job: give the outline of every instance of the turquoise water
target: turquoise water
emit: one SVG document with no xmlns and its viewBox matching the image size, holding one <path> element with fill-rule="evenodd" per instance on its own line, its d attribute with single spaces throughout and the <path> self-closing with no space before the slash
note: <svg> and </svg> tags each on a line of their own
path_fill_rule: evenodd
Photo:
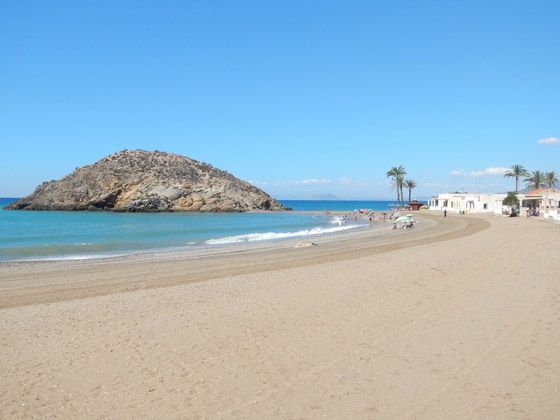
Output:
<svg viewBox="0 0 560 420">
<path fill-rule="evenodd" d="M 183 247 L 217 246 L 234 243 L 312 236 L 356 228 L 356 225 L 341 225 L 336 218 L 323 214 L 316 215 L 294 212 L 247 213 L 135 213 L 87 212 L 41 212 L 0 210 L 0 261 L 91 258 L 105 256 Z M 352 210 L 358 208 L 385 209 L 390 202 L 294 201 L 282 201 L 295 210 Z M 1 208 L 13 199 L 0 199 Z"/>
<path fill-rule="evenodd" d="M 351 211 L 361 209 L 368 209 L 376 211 L 386 210 L 397 206 L 397 201 L 367 201 L 345 200 L 280 200 L 282 204 L 295 210 L 304 211 L 323 211 L 327 210 L 336 211 Z"/>
</svg>

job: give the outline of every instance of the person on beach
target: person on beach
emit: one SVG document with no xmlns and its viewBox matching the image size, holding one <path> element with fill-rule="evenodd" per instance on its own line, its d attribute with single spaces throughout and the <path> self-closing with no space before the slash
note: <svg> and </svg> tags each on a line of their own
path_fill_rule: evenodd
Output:
<svg viewBox="0 0 560 420">
<path fill-rule="evenodd" d="M 448 217 L 447 216 L 447 209 L 444 209 L 443 215 L 444 213 L 444 218 Z"/>
</svg>

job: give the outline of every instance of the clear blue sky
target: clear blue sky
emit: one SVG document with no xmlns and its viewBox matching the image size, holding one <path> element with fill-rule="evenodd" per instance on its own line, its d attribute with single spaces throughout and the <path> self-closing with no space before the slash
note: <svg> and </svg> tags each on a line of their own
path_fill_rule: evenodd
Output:
<svg viewBox="0 0 560 420">
<path fill-rule="evenodd" d="M 560 144 L 553 141 L 560 136 L 560 1 L 250 1 L 52 1 L 4 1 L 0 3 L 0 196 L 20 196 L 30 193 L 40 182 L 61 177 L 75 168 L 119 150 L 136 148 L 174 152 L 213 164 L 257 185 L 279 198 L 305 198 L 330 192 L 344 198 L 390 198 L 394 196 L 384 175 L 390 166 L 403 164 L 419 185 L 416 195 L 420 197 L 451 190 L 501 191 L 513 188 L 500 174 L 500 168 L 520 163 L 531 169 L 560 171 Z M 549 145 L 537 141 L 553 137 Z"/>
</svg>

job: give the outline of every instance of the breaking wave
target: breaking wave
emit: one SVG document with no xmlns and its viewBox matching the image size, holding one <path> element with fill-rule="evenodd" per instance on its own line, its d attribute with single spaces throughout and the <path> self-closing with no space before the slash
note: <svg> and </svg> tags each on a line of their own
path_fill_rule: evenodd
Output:
<svg viewBox="0 0 560 420">
<path fill-rule="evenodd" d="M 360 227 L 360 225 L 348 225 L 346 226 L 342 226 L 323 228 L 318 227 L 310 229 L 293 232 L 278 232 L 254 233 L 207 240 L 205 244 L 213 245 L 234 244 L 232 243 L 250 242 L 291 238 L 313 236 L 344 231 Z"/>
</svg>

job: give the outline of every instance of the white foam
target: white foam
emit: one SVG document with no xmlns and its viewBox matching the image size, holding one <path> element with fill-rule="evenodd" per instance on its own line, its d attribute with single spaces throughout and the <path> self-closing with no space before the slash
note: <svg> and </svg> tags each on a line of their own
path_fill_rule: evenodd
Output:
<svg viewBox="0 0 560 420">
<path fill-rule="evenodd" d="M 126 252 L 124 253 L 117 253 L 97 254 L 77 255 L 55 256 L 33 257 L 29 257 L 19 258 L 11 260 L 0 261 L 0 262 L 37 262 L 60 261 L 73 261 L 88 260 L 110 258 L 126 256 L 132 254 L 132 252 Z"/>
<path fill-rule="evenodd" d="M 282 239 L 298 237 L 313 236 L 324 234 L 333 233 L 352 229 L 360 227 L 359 225 L 350 225 L 346 226 L 340 226 L 328 228 L 322 228 L 316 227 L 316 228 L 293 232 L 278 232 L 254 233 L 216 239 L 211 239 L 206 241 L 206 244 L 213 245 L 219 245 L 246 242 L 263 241 L 267 240 Z"/>
</svg>

